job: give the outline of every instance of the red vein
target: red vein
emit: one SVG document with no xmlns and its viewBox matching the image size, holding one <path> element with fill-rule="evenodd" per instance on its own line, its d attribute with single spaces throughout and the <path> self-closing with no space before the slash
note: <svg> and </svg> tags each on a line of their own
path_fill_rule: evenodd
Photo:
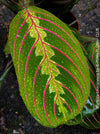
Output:
<svg viewBox="0 0 100 134">
<path fill-rule="evenodd" d="M 90 99 L 92 103 L 93 107 L 93 112 L 95 107 L 93 100 L 91 96 L 89 96 Z"/>
<path fill-rule="evenodd" d="M 14 46 L 13 53 L 13 57 L 15 57 L 15 49 L 17 37 L 21 29 L 29 17 L 27 15 L 27 17 L 22 24 L 18 30 L 16 36 L 15 35 Z"/>
<path fill-rule="evenodd" d="M 88 108 L 86 104 L 85 106 L 88 111 Z"/>
<path fill-rule="evenodd" d="M 87 120 L 91 123 L 94 128 L 96 128 L 96 127 L 86 115 Z"/>
<path fill-rule="evenodd" d="M 99 102 L 99 94 L 97 89 L 95 85 L 91 79 L 90 80 L 90 81 L 92 84 L 96 92 L 98 99 Z"/>
<path fill-rule="evenodd" d="M 19 80 L 20 82 L 20 57 L 23 44 L 26 37 L 32 26 L 32 24 L 25 34 L 21 44 L 19 52 L 18 65 L 18 70 Z M 27 96 L 27 92 L 25 87 L 25 95 L 28 106 L 30 108 Z M 26 88 L 26 82 L 24 83 L 25 85 Z"/>
<path fill-rule="evenodd" d="M 87 58 L 88 57 L 85 57 L 89 65 L 90 65 L 93 70 L 94 70 L 94 69 L 90 62 Z"/>
<path fill-rule="evenodd" d="M 38 12 L 30 11 L 29 9 L 28 13 L 29 12 L 37 14 L 40 14 L 45 15 L 51 17 L 51 16 L 45 13 Z M 30 15 L 32 16 L 31 13 Z"/>
<path fill-rule="evenodd" d="M 82 60 L 76 52 L 64 39 L 54 32 L 50 30 L 43 27 L 37 26 L 39 28 L 47 31 L 53 34 L 59 38 L 66 44 L 67 44 L 67 46 L 71 49 L 81 62 L 85 69 L 86 69 L 86 67 Z"/>
<path fill-rule="evenodd" d="M 92 116 L 99 125 L 100 123 L 93 114 Z"/>
<path fill-rule="evenodd" d="M 96 79 L 96 76 L 92 69 L 89 67 L 89 69 Z"/>
<path fill-rule="evenodd" d="M 58 123 L 58 120 L 56 114 L 55 108 L 56 106 L 56 102 L 58 98 L 58 94 L 57 94 L 54 104 L 54 115 Z"/>
<path fill-rule="evenodd" d="M 95 46 L 92 53 L 92 62 L 93 60 L 94 54 L 96 47 L 97 46 Z"/>
<path fill-rule="evenodd" d="M 37 74 L 41 66 L 45 60 L 45 57 L 38 67 L 35 74 L 33 82 L 33 101 L 35 108 L 35 110 L 40 120 L 43 122 L 43 121 L 40 116 L 37 110 L 35 102 L 35 95 L 34 91 L 35 87 L 35 82 Z"/>
<path fill-rule="evenodd" d="M 84 120 L 83 118 L 82 121 L 82 122 L 89 127 L 90 127 L 89 124 L 87 124 Z"/>
<path fill-rule="evenodd" d="M 96 115 L 97 115 L 99 119 L 100 117 L 99 115 L 96 110 Z"/>
<path fill-rule="evenodd" d="M 48 120 L 51 125 L 53 125 L 51 121 L 48 116 L 46 109 L 45 102 L 45 96 L 46 90 L 48 86 L 50 81 L 51 81 L 51 78 L 50 78 L 47 83 L 44 90 L 43 97 L 43 104 L 45 113 Z"/>
<path fill-rule="evenodd" d="M 87 54 L 87 51 L 82 44 L 78 41 L 78 42 L 86 54 Z"/>
</svg>

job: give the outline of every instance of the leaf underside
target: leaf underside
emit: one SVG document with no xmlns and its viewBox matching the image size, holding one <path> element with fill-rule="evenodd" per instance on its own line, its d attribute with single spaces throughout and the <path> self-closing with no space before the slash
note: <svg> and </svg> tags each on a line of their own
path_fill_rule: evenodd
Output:
<svg viewBox="0 0 100 134">
<path fill-rule="evenodd" d="M 30 7 L 21 11 L 17 14 L 13 20 L 10 25 L 9 35 L 9 39 L 10 49 L 14 64 L 19 84 L 20 93 L 26 106 L 34 118 L 41 124 L 48 127 L 56 127 L 62 124 L 66 124 L 68 120 L 72 119 L 79 114 L 83 107 L 86 102 L 89 95 L 90 86 L 90 82 L 89 71 L 87 63 L 82 50 L 77 40 L 68 27 L 56 17 L 50 13 L 42 9 L 35 7 Z"/>
</svg>

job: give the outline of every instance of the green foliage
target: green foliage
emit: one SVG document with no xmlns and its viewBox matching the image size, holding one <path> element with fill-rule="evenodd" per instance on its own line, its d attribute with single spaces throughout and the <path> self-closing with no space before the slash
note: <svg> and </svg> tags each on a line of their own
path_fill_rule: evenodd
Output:
<svg viewBox="0 0 100 134">
<path fill-rule="evenodd" d="M 97 64 L 98 61 L 100 65 L 99 56 L 100 58 L 100 41 L 97 42 L 93 42 L 89 45 L 87 49 L 88 53 L 88 56 L 90 60 L 95 67 L 96 68 L 98 67 L 96 66 Z M 99 67 L 100 67 L 100 66 L 99 65 Z"/>
<path fill-rule="evenodd" d="M 62 124 L 66 124 L 68 120 L 75 118 L 82 110 L 88 98 L 90 91 L 90 79 L 88 65 L 81 48 L 79 43 L 69 28 L 55 16 L 45 10 L 35 7 L 30 7 L 21 11 L 15 16 L 10 25 L 9 35 L 9 39 L 10 49 L 15 69 L 19 83 L 20 93 L 26 106 L 34 118 L 41 124 L 47 127 L 56 127 Z"/>
<path fill-rule="evenodd" d="M 9 41 L 8 39 L 4 49 L 5 54 L 10 54 Z"/>
</svg>

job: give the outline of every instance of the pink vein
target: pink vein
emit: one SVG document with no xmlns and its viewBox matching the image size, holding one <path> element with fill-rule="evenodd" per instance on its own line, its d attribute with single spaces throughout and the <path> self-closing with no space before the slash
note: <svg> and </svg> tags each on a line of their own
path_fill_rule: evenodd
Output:
<svg viewBox="0 0 100 134">
<path fill-rule="evenodd" d="M 37 114 L 40 120 L 43 122 L 43 121 L 40 116 L 37 110 L 35 102 L 35 95 L 34 91 L 35 87 L 35 82 L 37 74 L 41 66 L 45 60 L 45 57 L 38 67 L 35 74 L 33 84 L 33 101 L 35 108 Z"/>
<path fill-rule="evenodd" d="M 37 26 L 38 28 L 48 31 L 53 34 L 59 38 L 66 44 L 67 44 L 67 45 L 74 53 L 79 59 L 86 70 L 86 67 L 83 62 L 82 60 L 76 52 L 64 39 L 54 32 L 50 30 L 43 27 Z"/>
<path fill-rule="evenodd" d="M 45 96 L 46 90 L 52 78 L 50 78 L 47 83 L 44 90 L 43 97 L 43 104 L 45 113 L 48 120 L 51 125 L 53 125 L 51 121 L 48 116 L 46 109 L 45 102 Z"/>
<path fill-rule="evenodd" d="M 13 29 L 20 20 L 26 13 L 25 11 L 23 15 L 22 13 L 22 15 L 16 22 L 13 27 Z"/>
<path fill-rule="evenodd" d="M 89 92 L 88 86 L 85 78 L 81 71 L 77 66 L 67 55 L 57 48 L 53 46 L 46 43 L 44 43 L 44 44 L 49 46 L 55 49 L 61 53 L 68 59 L 69 59 L 70 63 L 71 61 L 72 63 L 77 69 L 80 73 L 86 85 L 88 92 Z"/>
<path fill-rule="evenodd" d="M 33 23 L 29 28 L 25 34 L 21 44 L 19 52 L 18 65 L 18 72 L 20 78 L 20 57 L 23 44 L 26 37 L 33 25 Z"/>
<path fill-rule="evenodd" d="M 20 57 L 23 44 L 26 37 L 32 26 L 32 24 L 25 34 L 21 44 L 19 52 L 18 65 L 18 70 L 19 80 L 20 82 Z M 26 85 L 26 78 L 24 82 L 25 90 L 25 94 L 27 103 L 29 108 L 30 108 L 27 96 Z"/>
<path fill-rule="evenodd" d="M 21 29 L 29 17 L 27 17 L 22 24 L 18 30 L 16 36 L 15 35 L 14 46 L 13 55 L 15 58 L 15 49 L 17 37 Z"/>
<path fill-rule="evenodd" d="M 37 42 L 39 41 L 37 40 L 32 47 L 30 51 L 27 59 L 26 66 L 25 66 L 25 73 L 24 73 L 24 88 L 25 88 L 26 101 L 27 100 L 27 103 L 29 107 L 31 106 L 29 106 L 28 98 L 27 98 L 27 91 L 26 91 L 26 73 L 27 73 L 27 66 L 28 66 L 28 63 L 31 53 Z M 20 68 L 20 67 L 19 68 Z M 31 109 L 31 108 L 30 108 Z"/>
</svg>

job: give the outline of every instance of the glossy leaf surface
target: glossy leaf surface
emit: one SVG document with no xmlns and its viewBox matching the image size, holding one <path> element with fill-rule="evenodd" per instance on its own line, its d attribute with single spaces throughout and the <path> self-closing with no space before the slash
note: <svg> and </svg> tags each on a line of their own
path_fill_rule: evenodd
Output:
<svg viewBox="0 0 100 134">
<path fill-rule="evenodd" d="M 34 118 L 41 124 L 48 127 L 56 127 L 62 124 L 65 124 L 68 120 L 72 119 L 79 114 L 83 107 L 86 102 L 89 95 L 90 87 L 90 82 L 89 71 L 87 63 L 82 50 L 77 40 L 68 27 L 56 17 L 50 13 L 42 9 L 35 7 L 29 7 L 26 11 L 26 9 L 19 12 L 10 24 L 9 39 L 10 48 L 19 84 L 20 91 L 20 95 L 21 95 L 26 106 Z"/>
</svg>

